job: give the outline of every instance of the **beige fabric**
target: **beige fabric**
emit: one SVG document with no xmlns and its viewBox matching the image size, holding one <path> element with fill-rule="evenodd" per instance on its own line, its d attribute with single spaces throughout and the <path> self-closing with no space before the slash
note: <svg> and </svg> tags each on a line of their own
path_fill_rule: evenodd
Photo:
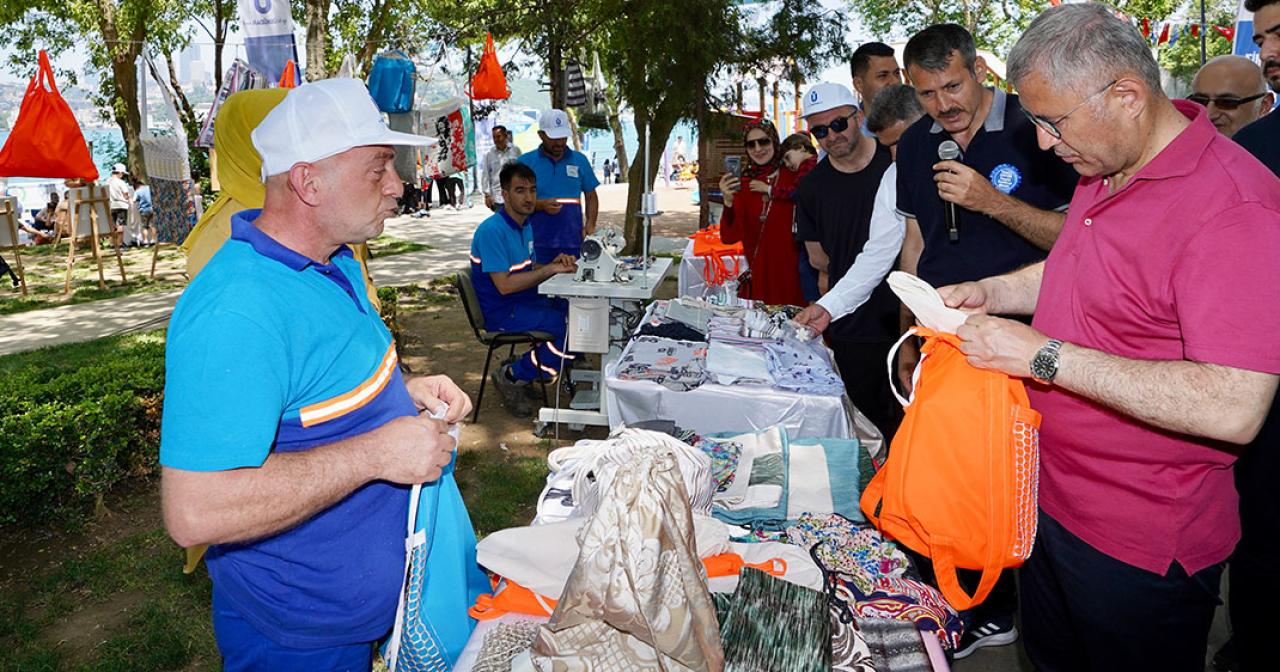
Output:
<svg viewBox="0 0 1280 672">
<path fill-rule="evenodd" d="M 696 554 L 691 512 L 676 453 L 664 442 L 656 439 L 652 450 L 635 452 L 627 462 L 617 466 L 595 512 L 579 534 L 581 551 L 562 597 L 549 623 L 541 628 L 532 650 L 534 665 L 543 672 L 621 672 L 663 670 L 720 672 L 724 665 L 718 625 L 702 566 Z"/>
</svg>

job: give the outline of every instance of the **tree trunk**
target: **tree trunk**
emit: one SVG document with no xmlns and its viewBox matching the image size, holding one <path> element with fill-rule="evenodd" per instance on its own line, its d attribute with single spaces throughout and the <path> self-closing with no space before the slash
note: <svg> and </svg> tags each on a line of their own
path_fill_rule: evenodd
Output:
<svg viewBox="0 0 1280 672">
<path fill-rule="evenodd" d="M 328 39 L 328 14 L 330 6 L 329 0 L 305 0 L 305 19 L 307 23 L 306 41 L 307 51 L 306 77 L 308 81 L 317 81 L 328 76 L 325 64 Z"/>
<path fill-rule="evenodd" d="M 625 143 L 623 127 L 620 120 L 619 105 L 612 87 L 605 84 L 605 98 L 608 121 L 613 135 L 613 143 L 617 165 L 616 174 L 619 182 L 627 181 L 629 165 Z"/>
<path fill-rule="evenodd" d="M 223 48 L 225 44 L 230 20 L 222 0 L 214 0 L 213 4 L 214 16 L 214 76 L 215 80 L 214 95 L 221 91 L 223 74 Z"/>
<path fill-rule="evenodd" d="M 386 31 L 386 24 L 391 0 L 379 0 L 370 13 L 370 20 L 369 29 L 359 55 L 356 57 L 360 75 L 367 74 L 377 53 L 383 48 L 383 41 Z"/>
<path fill-rule="evenodd" d="M 647 184 L 653 180 L 661 168 L 661 159 L 668 139 L 678 119 L 678 115 L 666 109 L 665 105 L 660 105 L 651 121 L 647 111 L 635 109 L 635 123 L 640 145 L 636 162 L 630 167 L 627 203 L 624 228 L 624 237 L 627 243 L 623 253 L 629 255 L 639 254 L 642 249 L 643 220 L 636 215 L 640 212 L 641 200 Z M 649 172 L 644 176 L 644 139 L 645 129 L 650 127 Z"/>
<path fill-rule="evenodd" d="M 140 176 L 146 174 L 140 137 L 141 118 L 138 99 L 137 69 L 134 62 L 136 55 L 136 48 L 130 48 L 123 53 L 113 56 L 111 60 L 111 67 L 114 77 L 112 106 L 115 119 L 122 132 L 127 153 L 127 166 L 131 175 Z"/>
<path fill-rule="evenodd" d="M 176 70 L 171 55 L 165 54 L 164 58 L 167 68 L 169 79 L 169 84 L 175 95 L 179 116 L 179 120 L 187 134 L 189 141 L 194 142 L 199 132 L 199 121 L 196 116 L 195 112 L 178 80 Z"/>
<path fill-rule="evenodd" d="M 560 41 L 552 39 L 548 60 L 548 69 L 550 80 L 550 88 L 551 108 L 565 110 L 565 97 L 563 53 Z"/>
</svg>

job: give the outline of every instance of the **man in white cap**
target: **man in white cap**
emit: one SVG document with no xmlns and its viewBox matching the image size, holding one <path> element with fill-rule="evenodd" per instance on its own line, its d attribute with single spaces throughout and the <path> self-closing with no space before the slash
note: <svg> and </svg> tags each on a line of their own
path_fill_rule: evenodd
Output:
<svg viewBox="0 0 1280 672">
<path fill-rule="evenodd" d="M 127 223 L 129 207 L 133 199 L 133 192 L 126 178 L 128 174 L 126 166 L 121 163 L 115 163 L 112 168 L 111 175 L 106 182 L 108 192 L 109 208 L 113 226 L 116 233 L 122 234 Z"/>
<path fill-rule="evenodd" d="M 529 221 L 534 237 L 535 264 L 549 264 L 562 254 L 579 257 L 583 237 L 594 232 L 598 215 L 599 201 L 595 191 L 599 183 L 589 159 L 581 153 L 567 147 L 572 131 L 567 113 L 558 109 L 550 109 L 540 115 L 538 132 L 541 142 L 539 147 L 522 155 L 518 160 L 533 169 L 537 179 L 537 210 Z"/>
<path fill-rule="evenodd" d="M 448 429 L 472 408 L 468 397 L 446 376 L 403 378 L 392 338 L 363 290 L 361 270 L 349 247 L 379 235 L 403 188 L 394 167 L 394 145 L 431 145 L 428 138 L 388 131 L 363 82 L 334 78 L 294 88 L 252 133 L 266 188 L 264 208 L 235 214 L 230 238 L 186 289 L 175 310 L 168 333 L 161 447 L 163 513 L 168 532 L 182 546 L 210 544 L 206 558 L 213 583 L 213 627 L 226 670 L 289 669 L 370 670 L 375 642 L 391 631 L 403 580 L 409 484 L 426 483 L 438 496 L 429 564 L 452 589 L 431 597 L 445 613 L 431 612 L 428 620 L 441 627 L 440 649 L 456 657 L 473 625 L 464 611 L 486 584 L 474 561 L 474 534 L 451 471 L 456 444 Z"/>
<path fill-rule="evenodd" d="M 803 97 L 803 115 L 810 131 L 827 155 L 800 183 L 795 195 L 796 237 L 804 243 L 813 267 L 827 276 L 829 286 L 834 286 L 850 273 L 862 276 L 874 288 L 860 307 L 825 328 L 851 401 L 889 438 L 897 425 L 890 404 L 891 396 L 884 362 L 896 337 L 897 301 L 884 280 L 883 258 L 895 256 L 901 239 L 892 229 L 873 231 L 871 225 L 877 189 L 892 160 L 888 149 L 860 133 L 861 115 L 851 90 L 839 84 L 824 82 L 811 87 Z"/>
</svg>

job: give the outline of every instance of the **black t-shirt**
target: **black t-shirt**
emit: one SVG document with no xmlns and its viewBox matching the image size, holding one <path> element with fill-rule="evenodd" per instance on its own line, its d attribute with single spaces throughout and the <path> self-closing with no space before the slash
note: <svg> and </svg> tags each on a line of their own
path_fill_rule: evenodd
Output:
<svg viewBox="0 0 1280 672">
<path fill-rule="evenodd" d="M 890 151 L 877 143 L 875 153 L 867 166 L 856 173 L 843 173 L 831 165 L 829 158 L 825 158 L 801 180 L 795 195 L 797 240 L 819 242 L 829 259 L 828 273 L 831 287 L 835 285 L 846 273 L 869 239 L 871 217 L 878 188 L 885 171 L 891 163 Z M 866 302 L 853 313 L 834 322 L 826 332 L 835 341 L 863 343 L 881 343 L 895 340 L 898 330 L 898 303 L 886 282 L 882 281 Z M 875 142 L 864 137 L 861 142 Z"/>
<path fill-rule="evenodd" d="M 897 209 L 903 215 L 918 220 L 924 243 L 917 269 L 918 276 L 936 287 L 1002 274 L 1044 259 L 1048 254 L 990 216 L 956 207 L 960 240 L 950 242 L 945 224 L 944 202 L 938 195 L 932 166 L 938 162 L 938 145 L 952 137 L 926 115 L 904 132 L 897 149 L 898 178 Z M 1052 152 L 1038 148 L 1035 125 L 1023 114 L 1017 96 L 996 89 L 988 117 L 963 153 L 960 161 L 988 178 L 998 189 L 1042 210 L 1062 210 L 1070 201 L 1080 175 Z"/>
<path fill-rule="evenodd" d="M 1278 176 L 1280 176 L 1280 112 L 1272 111 L 1239 131 L 1231 138 L 1257 158 Z"/>
</svg>

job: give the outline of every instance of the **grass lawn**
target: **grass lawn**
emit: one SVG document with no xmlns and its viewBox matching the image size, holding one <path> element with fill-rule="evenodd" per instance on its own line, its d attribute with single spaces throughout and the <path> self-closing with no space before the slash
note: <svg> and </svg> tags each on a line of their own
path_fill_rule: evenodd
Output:
<svg viewBox="0 0 1280 672">
<path fill-rule="evenodd" d="M 153 248 L 130 248 L 121 252 L 126 281 L 121 281 L 120 266 L 113 251 L 108 252 L 104 245 L 103 270 L 106 288 L 99 288 L 97 266 L 90 249 L 79 249 L 72 270 L 71 293 L 64 293 L 69 245 L 64 243 L 55 248 L 51 245 L 32 246 L 22 249 L 21 256 L 28 292 L 27 297 L 10 285 L 8 278 L 0 278 L 0 316 L 64 305 L 77 304 L 132 295 L 176 290 L 186 286 L 185 257 L 174 245 L 161 246 L 157 259 L 155 278 L 150 277 Z M 433 249 L 428 245 L 384 234 L 368 242 L 373 257 L 383 257 Z M 4 257 L 16 271 L 16 263 L 12 252 L 5 252 Z"/>
</svg>

